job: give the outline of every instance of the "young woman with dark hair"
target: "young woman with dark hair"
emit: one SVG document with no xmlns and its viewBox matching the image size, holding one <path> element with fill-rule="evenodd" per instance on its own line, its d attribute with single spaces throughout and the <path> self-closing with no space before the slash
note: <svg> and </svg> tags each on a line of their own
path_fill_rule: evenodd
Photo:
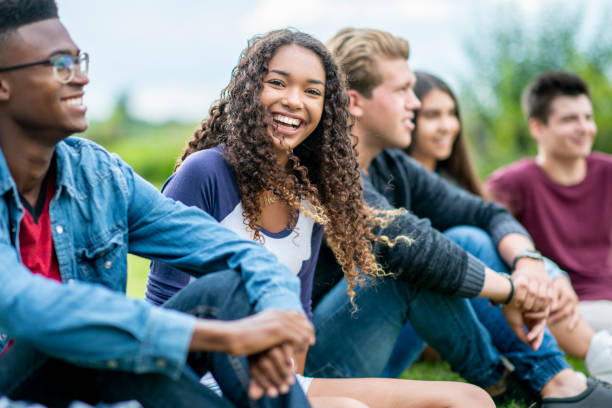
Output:
<svg viewBox="0 0 612 408">
<path fill-rule="evenodd" d="M 414 92 L 421 101 L 422 107 L 415 112 L 415 129 L 413 133 L 412 143 L 404 150 L 428 169 L 436 172 L 449 181 L 477 195 L 482 196 L 482 188 L 471 160 L 463 132 L 459 107 L 456 97 L 448 85 L 436 76 L 423 72 L 415 72 L 417 79 Z"/>
</svg>

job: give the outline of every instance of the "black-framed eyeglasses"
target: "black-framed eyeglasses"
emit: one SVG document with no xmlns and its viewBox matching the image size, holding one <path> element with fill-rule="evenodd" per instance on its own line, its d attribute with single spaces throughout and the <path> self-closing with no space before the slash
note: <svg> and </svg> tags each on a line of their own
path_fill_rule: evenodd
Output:
<svg viewBox="0 0 612 408">
<path fill-rule="evenodd" d="M 67 84 L 74 78 L 75 72 L 77 65 L 81 74 L 87 76 L 89 65 L 89 55 L 84 52 L 77 56 L 73 56 L 65 53 L 55 55 L 45 60 L 28 63 L 7 67 L 0 67 L 0 72 L 4 72 L 40 65 L 51 65 L 53 68 L 53 72 L 55 77 L 60 83 Z"/>
</svg>

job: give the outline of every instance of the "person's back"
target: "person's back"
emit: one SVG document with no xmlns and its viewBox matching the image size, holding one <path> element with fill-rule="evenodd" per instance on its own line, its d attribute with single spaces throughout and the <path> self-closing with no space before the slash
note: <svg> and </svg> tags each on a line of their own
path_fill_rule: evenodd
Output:
<svg viewBox="0 0 612 408">
<path fill-rule="evenodd" d="M 496 171 L 487 181 L 486 188 L 493 199 L 507 206 L 530 233 L 539 249 L 568 272 L 581 302 L 581 309 L 587 321 L 596 329 L 612 328 L 610 324 L 600 324 L 597 317 L 602 312 L 590 312 L 582 307 L 589 304 L 584 301 L 605 301 L 612 306 L 612 260 L 610 254 L 612 239 L 612 214 L 609 210 L 612 205 L 612 157 L 602 153 L 591 153 L 592 144 L 597 130 L 587 85 L 576 75 L 563 72 L 549 72 L 537 77 L 524 93 L 523 102 L 531 133 L 538 145 L 538 156 L 533 159 L 525 159 Z"/>
</svg>

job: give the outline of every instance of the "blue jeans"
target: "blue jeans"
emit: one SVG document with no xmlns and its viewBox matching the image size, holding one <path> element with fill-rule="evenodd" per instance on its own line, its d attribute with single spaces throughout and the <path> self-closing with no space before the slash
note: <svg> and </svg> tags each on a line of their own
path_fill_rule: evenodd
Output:
<svg viewBox="0 0 612 408">
<path fill-rule="evenodd" d="M 274 399 L 265 397 L 257 401 L 250 400 L 247 395 L 249 381 L 247 360 L 243 357 L 235 357 L 220 353 L 204 352 L 190 353 L 187 366 L 177 381 L 162 374 L 143 374 L 79 367 L 45 355 L 18 341 L 0 361 L 0 394 L 4 393 L 13 399 L 25 399 L 52 406 L 65 406 L 74 399 L 94 404 L 100 401 L 111 402 L 137 399 L 145 407 L 192 407 L 196 406 L 215 407 L 310 407 L 298 383 L 294 384 L 289 393 Z M 186 287 L 171 298 L 164 306 L 204 318 L 229 320 L 245 317 L 253 312 L 239 273 L 231 269 L 206 275 Z M 226 398 L 221 398 L 199 383 L 199 377 L 210 370 L 217 380 Z"/>
<path fill-rule="evenodd" d="M 385 279 L 368 286 L 361 286 L 356 289 L 355 301 L 359 310 L 354 311 L 346 291 L 346 283 L 343 279 L 325 295 L 313 310 L 313 321 L 316 330 L 317 342 L 309 350 L 305 369 L 306 375 L 318 377 L 378 377 L 383 370 L 403 326 L 408 319 L 421 337 L 442 353 L 453 369 L 469 381 L 485 387 L 495 384 L 502 376 L 504 368 L 488 332 L 477 318 L 469 300 L 449 296 L 412 286 L 402 280 Z"/>
<path fill-rule="evenodd" d="M 563 354 L 558 348 L 554 337 L 546 330 L 543 343 L 537 351 L 532 350 L 515 336 L 506 323 L 500 308 L 491 306 L 486 299 L 475 298 L 470 300 L 471 305 L 479 320 L 488 331 L 491 337 L 496 350 L 507 358 L 515 366 L 516 372 L 520 378 L 528 382 L 537 393 L 557 372 L 569 367 L 563 358 Z M 506 266 L 499 256 L 494 243 L 486 232 L 478 228 L 464 226 L 451 228 L 444 234 L 464 249 L 479 259 L 493 270 L 507 272 Z M 382 375 L 389 377 L 397 377 L 409 366 L 414 362 L 425 344 L 411 325 L 407 323 L 402 329 L 392 353 Z"/>
</svg>

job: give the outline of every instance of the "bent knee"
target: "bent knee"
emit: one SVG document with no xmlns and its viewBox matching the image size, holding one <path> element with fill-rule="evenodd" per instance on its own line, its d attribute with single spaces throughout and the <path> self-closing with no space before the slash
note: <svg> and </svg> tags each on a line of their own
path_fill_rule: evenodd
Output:
<svg viewBox="0 0 612 408">
<path fill-rule="evenodd" d="M 479 408 L 494 408 L 495 404 L 489 394 L 480 387 L 470 384 L 461 384 L 460 389 L 455 391 L 456 399 L 449 407 L 458 408 L 478 407 Z"/>
</svg>

